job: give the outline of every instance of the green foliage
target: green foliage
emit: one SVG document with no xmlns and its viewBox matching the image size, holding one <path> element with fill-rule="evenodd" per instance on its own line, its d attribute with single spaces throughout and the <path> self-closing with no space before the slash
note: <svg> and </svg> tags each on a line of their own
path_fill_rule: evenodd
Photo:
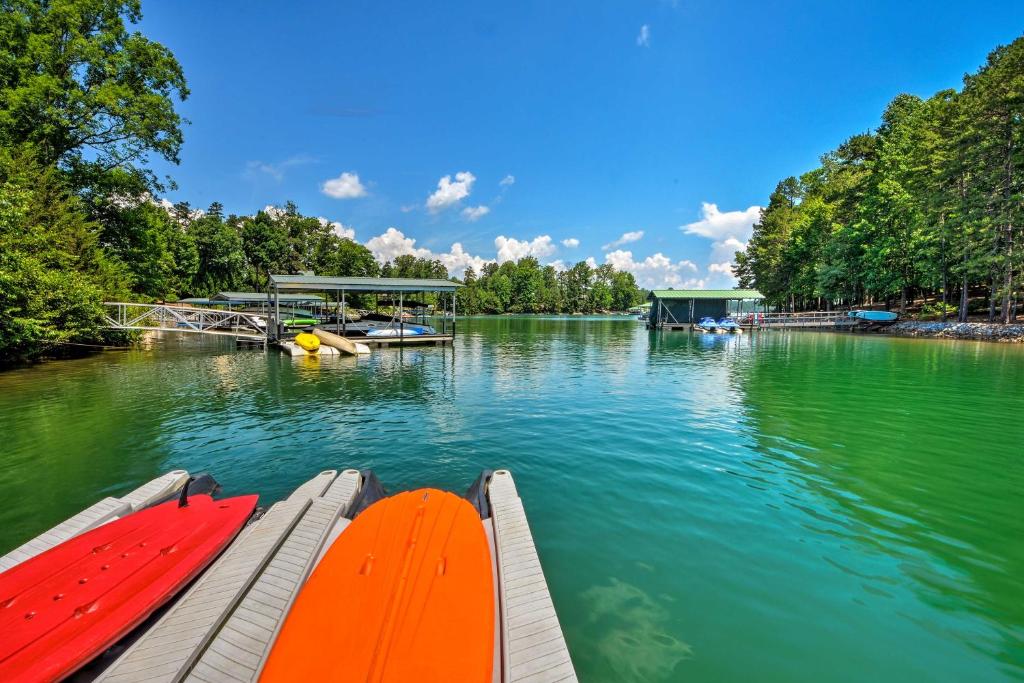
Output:
<svg viewBox="0 0 1024 683">
<path fill-rule="evenodd" d="M 508 261 L 499 265 L 494 263 L 485 264 L 479 277 L 472 267 L 465 270 L 463 281 L 464 287 L 458 291 L 458 311 L 465 314 L 536 313 L 590 313 L 609 310 L 625 310 L 643 301 L 645 295 L 637 286 L 632 274 L 615 271 L 611 265 L 606 264 L 594 269 L 585 262 L 579 262 L 566 271 L 558 272 L 551 266 L 541 266 L 535 257 L 525 257 L 516 262 Z"/>
<path fill-rule="evenodd" d="M 822 158 L 821 166 L 798 179 L 790 178 L 779 184 L 761 215 L 745 253 L 736 254 L 736 270 L 742 286 L 757 287 L 775 304 L 796 308 L 821 306 L 823 300 L 839 305 L 885 302 L 904 311 L 911 298 L 934 296 L 948 302 L 959 289 L 959 316 L 965 319 L 970 291 L 987 291 L 990 317 L 1008 321 L 1014 316 L 1021 291 L 1021 233 L 1024 228 L 1024 176 L 1018 171 L 1024 163 L 1024 37 L 996 49 L 977 73 L 965 77 L 963 92 L 941 91 L 927 100 L 900 94 L 887 107 L 877 132 L 857 135 Z"/>
<path fill-rule="evenodd" d="M 0 138 L 31 145 L 40 163 L 74 168 L 83 165 L 105 170 L 121 167 L 129 169 L 152 152 L 176 163 L 182 141 L 181 118 L 174 109 L 173 97 L 186 98 L 188 93 L 182 69 L 168 49 L 125 26 L 141 19 L 140 0 L 0 0 L 0 44 L 4 45 L 0 63 Z"/>
<path fill-rule="evenodd" d="M 79 199 L 65 190 L 55 169 L 41 167 L 28 153 L 12 154 L 0 150 L 0 362 L 31 358 L 52 351 L 62 344 L 91 342 L 102 339 L 102 301 L 105 294 L 119 294 L 118 283 L 125 275 L 116 263 L 109 260 L 98 244 L 98 227 L 86 218 Z"/>
</svg>

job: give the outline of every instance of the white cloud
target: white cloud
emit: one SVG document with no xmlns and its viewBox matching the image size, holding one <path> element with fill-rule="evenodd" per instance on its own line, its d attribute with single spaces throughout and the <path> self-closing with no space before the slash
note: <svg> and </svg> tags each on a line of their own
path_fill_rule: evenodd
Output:
<svg viewBox="0 0 1024 683">
<path fill-rule="evenodd" d="M 474 222 L 486 215 L 490 212 L 490 208 L 485 205 L 481 205 L 474 207 L 467 207 L 462 210 L 461 214 L 467 221 Z"/>
<path fill-rule="evenodd" d="M 645 24 L 641 26 L 641 27 L 638 35 L 636 39 L 636 44 L 641 47 L 649 47 L 650 29 L 649 25 Z"/>
<path fill-rule="evenodd" d="M 321 191 L 326 195 L 338 199 L 349 199 L 363 197 L 367 194 L 365 187 L 360 181 L 358 174 L 350 172 L 342 172 L 339 177 L 330 179 L 324 182 L 321 187 Z"/>
<path fill-rule="evenodd" d="M 591 256 L 588 256 L 585 260 L 585 261 L 590 268 L 597 268 L 598 265 L 595 258 Z"/>
<path fill-rule="evenodd" d="M 580 245 L 580 240 L 576 238 L 568 238 L 561 241 L 562 245 L 568 248 L 576 248 Z"/>
<path fill-rule="evenodd" d="M 366 246 L 380 263 L 393 260 L 398 256 L 407 254 L 415 257 L 441 261 L 452 276 L 461 277 L 467 267 L 472 266 L 478 273 L 486 263 L 494 260 L 468 254 L 460 243 L 453 243 L 449 251 L 445 253 L 436 253 L 424 247 L 416 247 L 416 239 L 407 237 L 398 228 L 390 227 L 382 234 L 372 238 L 366 242 Z"/>
<path fill-rule="evenodd" d="M 271 218 L 276 220 L 281 218 L 287 214 L 285 210 L 273 205 L 266 205 L 262 211 L 270 216 Z"/>
<path fill-rule="evenodd" d="M 733 274 L 732 265 L 737 251 L 744 251 L 752 233 L 754 224 L 760 219 L 761 206 L 752 206 L 742 211 L 730 211 L 722 212 L 715 203 L 703 202 L 702 207 L 702 216 L 701 220 L 679 227 L 687 234 L 698 235 L 712 240 L 708 270 L 707 283 L 717 288 L 727 288 L 735 286 L 737 281 Z"/>
<path fill-rule="evenodd" d="M 673 287 L 678 288 L 703 288 L 703 281 L 695 277 L 698 270 L 696 264 L 688 260 L 673 261 L 660 252 L 647 257 L 641 261 L 635 260 L 631 251 L 615 250 L 605 255 L 605 261 L 621 271 L 627 271 L 633 274 L 639 286 L 648 289 Z"/>
<path fill-rule="evenodd" d="M 500 186 L 505 187 L 515 184 L 516 180 L 514 176 L 508 173 L 499 183 Z"/>
<path fill-rule="evenodd" d="M 499 236 L 494 241 L 497 252 L 497 260 L 499 264 L 507 261 L 516 261 L 527 256 L 532 256 L 540 259 L 554 254 L 557 250 L 556 246 L 552 243 L 552 238 L 547 235 L 537 236 L 533 241 L 521 240 Z"/>
<path fill-rule="evenodd" d="M 402 205 L 399 210 L 403 213 L 408 213 L 413 211 L 418 207 L 415 205 Z"/>
<path fill-rule="evenodd" d="M 734 261 L 736 251 L 745 251 L 747 244 L 734 237 L 727 237 L 724 240 L 713 242 L 710 258 L 710 262 L 719 263 L 725 261 Z"/>
<path fill-rule="evenodd" d="M 730 237 L 738 238 L 741 242 L 746 242 L 751 235 L 754 223 L 759 219 L 761 207 L 757 206 L 752 206 L 742 211 L 720 211 L 717 204 L 705 202 L 702 205 L 702 216 L 701 220 L 681 226 L 682 230 L 687 234 L 693 234 L 715 240 L 720 240 Z"/>
<path fill-rule="evenodd" d="M 393 261 L 396 256 L 407 254 L 422 258 L 432 258 L 432 252 L 428 249 L 415 247 L 416 239 L 406 237 L 403 232 L 393 227 L 389 227 L 384 233 L 368 240 L 365 245 L 379 262 Z"/>
<path fill-rule="evenodd" d="M 450 175 L 446 175 L 438 181 L 438 189 L 427 198 L 426 207 L 430 212 L 435 213 L 457 203 L 469 195 L 476 178 L 472 173 L 464 171 L 455 174 L 454 183 Z"/>
<path fill-rule="evenodd" d="M 340 222 L 336 221 L 330 221 L 329 219 L 322 217 L 318 217 L 318 221 L 325 226 L 329 226 L 334 234 L 342 238 L 353 240 L 355 239 L 355 231 L 353 228 L 345 226 Z"/>
<path fill-rule="evenodd" d="M 645 233 L 643 230 L 625 232 L 621 237 L 609 243 L 602 246 L 602 250 L 608 251 L 607 250 L 621 246 L 628 243 L 635 242 L 643 238 Z"/>
<path fill-rule="evenodd" d="M 561 259 L 557 259 L 550 262 L 546 265 L 553 267 L 556 271 L 561 272 L 567 270 L 568 268 L 567 264 Z"/>
<path fill-rule="evenodd" d="M 494 261 L 491 259 L 486 259 L 478 256 L 474 256 L 464 251 L 462 244 L 457 242 L 452 244 L 450 251 L 445 254 L 440 254 L 437 258 L 445 265 L 448 270 L 450 275 L 457 277 L 461 277 L 467 267 L 472 267 L 478 275 L 485 264 Z"/>
</svg>

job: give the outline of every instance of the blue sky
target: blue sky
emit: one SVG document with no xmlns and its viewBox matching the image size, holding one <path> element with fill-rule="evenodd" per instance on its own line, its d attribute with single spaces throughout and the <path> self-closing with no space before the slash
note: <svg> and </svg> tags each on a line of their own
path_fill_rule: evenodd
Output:
<svg viewBox="0 0 1024 683">
<path fill-rule="evenodd" d="M 959 84 L 964 73 L 976 70 L 991 49 L 1024 33 L 1024 4 L 1017 2 L 722 2 L 702 1 L 380 3 L 144 2 L 143 32 L 170 47 L 183 65 L 192 95 L 179 109 L 189 119 L 180 166 L 154 162 L 157 172 L 171 175 L 180 187 L 166 197 L 202 208 L 218 200 L 232 213 L 250 214 L 267 205 L 295 201 L 303 213 L 326 217 L 384 259 L 405 251 L 440 257 L 456 275 L 467 265 L 534 254 L 544 263 L 611 262 L 635 272 L 642 286 L 721 286 L 733 283 L 723 263 L 749 236 L 750 225 L 779 179 L 814 167 L 819 156 L 852 134 L 874 128 L 886 103 L 900 91 L 924 95 Z"/>
</svg>

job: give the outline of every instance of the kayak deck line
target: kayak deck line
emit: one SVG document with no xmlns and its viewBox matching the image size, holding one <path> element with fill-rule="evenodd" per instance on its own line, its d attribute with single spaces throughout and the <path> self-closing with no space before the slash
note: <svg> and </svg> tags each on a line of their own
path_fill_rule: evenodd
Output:
<svg viewBox="0 0 1024 683">
<path fill-rule="evenodd" d="M 174 470 L 156 478 L 120 497 L 107 497 L 9 552 L 0 559 L 0 573 L 7 570 L 82 533 L 146 507 L 154 501 L 180 490 L 189 478 L 189 473 L 184 470 Z"/>
<path fill-rule="evenodd" d="M 551 683 L 577 680 L 575 672 L 534 543 L 523 505 L 509 470 L 496 470 L 487 488 L 491 509 L 497 560 L 503 682 Z"/>
<path fill-rule="evenodd" d="M 265 657 L 254 653 L 268 649 L 292 600 L 307 576 L 324 542 L 343 514 L 360 487 L 361 478 L 357 470 L 325 471 L 299 487 L 288 498 L 273 505 L 259 520 L 250 525 L 188 592 L 99 677 L 100 681 L 254 680 Z"/>
</svg>

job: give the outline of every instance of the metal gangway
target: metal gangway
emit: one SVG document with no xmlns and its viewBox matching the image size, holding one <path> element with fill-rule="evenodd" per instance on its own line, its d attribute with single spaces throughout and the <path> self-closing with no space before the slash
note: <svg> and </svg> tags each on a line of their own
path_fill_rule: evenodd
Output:
<svg viewBox="0 0 1024 683">
<path fill-rule="evenodd" d="M 847 328 L 854 327 L 859 321 L 853 318 L 848 317 L 846 311 L 837 311 L 778 312 L 754 312 L 736 318 L 743 327 L 766 329 L 779 328 Z"/>
<path fill-rule="evenodd" d="M 119 302 L 105 302 L 105 321 L 110 329 L 173 332 L 233 337 L 242 340 L 266 343 L 266 317 L 253 313 L 178 305 Z"/>
</svg>

